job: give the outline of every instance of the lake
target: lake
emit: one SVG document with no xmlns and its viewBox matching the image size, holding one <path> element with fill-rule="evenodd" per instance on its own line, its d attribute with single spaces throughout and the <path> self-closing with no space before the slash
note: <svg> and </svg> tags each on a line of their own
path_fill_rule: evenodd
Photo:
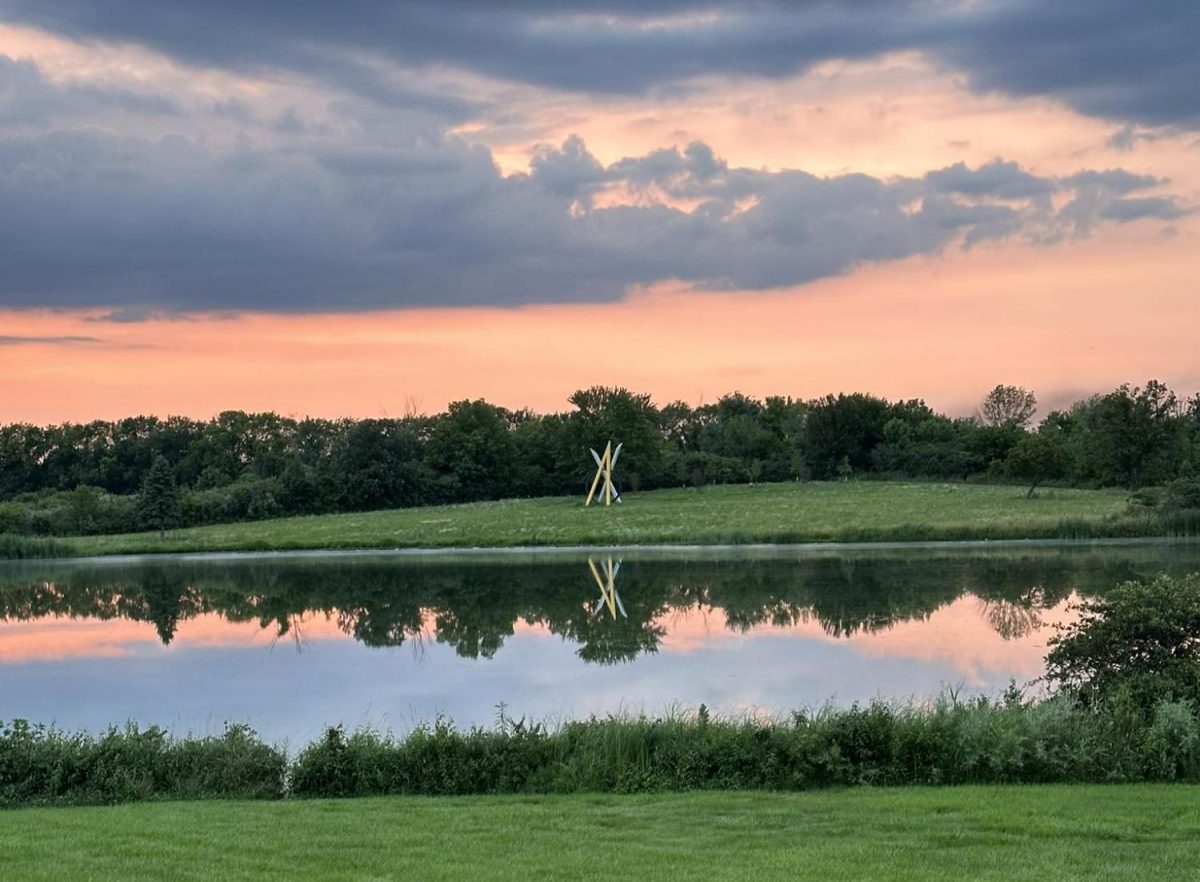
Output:
<svg viewBox="0 0 1200 882">
<path fill-rule="evenodd" d="M 955 548 L 638 550 L 533 552 L 255 555 L 0 563 L 0 721 L 19 717 L 92 732 L 130 720 L 198 734 L 220 733 L 227 721 L 249 723 L 265 738 L 298 746 L 334 723 L 406 731 L 441 714 L 460 725 L 491 725 L 498 713 L 547 721 L 623 712 L 656 714 L 706 705 L 716 713 L 777 715 L 830 702 L 932 697 L 945 689 L 998 695 L 1012 679 L 1023 685 L 1040 677 L 1047 639 L 1074 615 L 1070 604 L 1128 579 L 1200 571 L 1200 543 L 1138 543 Z"/>
</svg>

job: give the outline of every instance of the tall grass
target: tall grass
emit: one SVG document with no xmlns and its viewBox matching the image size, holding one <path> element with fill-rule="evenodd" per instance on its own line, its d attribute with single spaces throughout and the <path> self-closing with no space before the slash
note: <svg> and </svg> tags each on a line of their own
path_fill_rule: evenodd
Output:
<svg viewBox="0 0 1200 882">
<path fill-rule="evenodd" d="M 74 553 L 74 549 L 65 543 L 51 539 L 23 536 L 6 533 L 0 533 L 0 560 L 7 559 L 43 559 L 65 557 Z"/>
<path fill-rule="evenodd" d="M 715 720 L 706 713 L 659 719 L 618 717 L 569 723 L 556 730 L 505 722 L 496 729 L 459 731 L 442 721 L 399 740 L 366 730 L 347 736 L 337 728 L 301 752 L 292 768 L 291 791 L 294 796 L 359 796 L 389 794 L 628 792 L 728 789 L 798 790 L 847 785 L 1046 783 L 1164 780 L 1200 781 L 1200 721 L 1190 704 L 1161 703 L 1150 718 L 1122 708 L 1086 712 L 1061 699 L 1030 704 L 981 700 L 965 704 L 946 697 L 930 705 L 892 705 L 881 702 L 794 716 L 785 721 Z"/>
<path fill-rule="evenodd" d="M 110 803 L 151 799 L 328 797 L 600 792 L 609 793 L 738 789 L 803 790 L 835 786 L 1170 781 L 1200 782 L 1200 716 L 1187 702 L 1161 702 L 1148 714 L 1119 703 L 1088 711 L 1060 698 L 1034 703 L 1015 700 L 958 702 L 948 695 L 928 705 L 874 703 L 768 720 L 713 718 L 702 705 L 698 713 L 661 718 L 612 717 L 571 722 L 554 729 L 501 718 L 495 728 L 460 730 L 442 719 L 399 738 L 369 730 L 348 733 L 336 726 L 289 761 L 280 749 L 264 744 L 245 726 L 232 726 L 220 737 L 175 739 L 158 729 L 112 729 L 98 737 L 64 733 L 18 721 L 0 728 L 0 807 L 43 804 Z"/>
</svg>

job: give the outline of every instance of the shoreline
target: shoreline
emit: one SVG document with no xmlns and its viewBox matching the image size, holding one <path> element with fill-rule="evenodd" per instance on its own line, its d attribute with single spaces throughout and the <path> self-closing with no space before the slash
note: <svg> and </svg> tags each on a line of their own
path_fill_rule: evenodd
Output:
<svg viewBox="0 0 1200 882">
<path fill-rule="evenodd" d="M 953 551 L 972 551 L 1013 549 L 1145 547 L 1200 544 L 1200 536 L 1141 536 L 1135 537 L 989 539 L 772 543 L 721 543 L 560 545 L 386 547 L 285 549 L 237 551 L 174 551 L 52 557 L 0 559 L 0 566 L 11 564 L 120 564 L 162 560 L 212 562 L 250 560 L 386 557 L 399 559 L 512 558 L 565 558 L 594 554 L 665 558 L 676 557 L 766 558 L 796 555 L 834 555 L 845 552 L 946 550 Z"/>
</svg>

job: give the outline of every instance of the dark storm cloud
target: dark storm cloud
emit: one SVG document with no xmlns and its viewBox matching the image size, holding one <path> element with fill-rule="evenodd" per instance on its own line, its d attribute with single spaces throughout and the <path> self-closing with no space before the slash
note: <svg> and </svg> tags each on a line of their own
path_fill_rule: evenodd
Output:
<svg viewBox="0 0 1200 882">
<path fill-rule="evenodd" d="M 1176 218 L 1185 209 L 1169 195 L 1145 192 L 1163 182 L 1117 170 L 1085 172 L 1063 179 L 1036 176 L 1002 159 L 976 169 L 953 165 L 918 178 L 880 179 L 858 173 L 825 178 L 794 170 L 774 172 L 731 167 L 700 142 L 602 165 L 577 137 L 537 155 L 528 174 L 502 176 L 487 149 L 447 137 L 409 147 L 318 150 L 237 148 L 228 154 L 179 135 L 144 138 L 78 129 L 0 138 L 0 216 L 6 219 L 0 242 L 0 306 L 113 307 L 115 319 L 210 310 L 339 310 L 422 305 L 510 304 L 615 299 L 633 285 L 676 279 L 707 287 L 757 289 L 798 284 L 873 263 L 1014 235 L 1041 242 L 1086 233 L 1099 222 Z M 629 195 L 630 205 L 596 198 L 602 191 Z M 1061 194 L 1064 207 L 1056 210 L 1049 193 Z"/>
<path fill-rule="evenodd" d="M 638 92 L 708 74 L 788 75 L 830 58 L 860 59 L 895 50 L 918 50 L 966 74 L 974 90 L 1059 98 L 1083 113 L 1153 126 L 1200 127 L 1200 103 L 1195 98 L 1195 84 L 1200 81 L 1200 56 L 1195 45 L 1200 28 L 1200 4 L 1191 0 L 1055 0 L 995 0 L 986 3 L 961 0 L 807 0 L 710 3 L 703 0 L 518 2 L 501 4 L 474 0 L 346 0 L 337 4 L 228 0 L 0 0 L 2 17 L 74 37 L 138 41 L 189 62 L 248 71 L 282 68 L 300 71 L 381 100 L 397 100 L 397 87 L 360 58 L 371 57 L 406 66 L 447 65 L 509 80 L 582 92 Z M 437 104 L 436 95 L 414 97 Z"/>
<path fill-rule="evenodd" d="M 123 87 L 78 83 L 59 85 L 49 82 L 38 67 L 30 61 L 13 59 L 0 54 L 0 122 L 5 125 L 43 123 L 81 114 L 100 112 L 122 111 L 138 115 L 174 116 L 182 112 L 180 106 L 168 96 L 150 91 L 137 91 Z"/>
</svg>

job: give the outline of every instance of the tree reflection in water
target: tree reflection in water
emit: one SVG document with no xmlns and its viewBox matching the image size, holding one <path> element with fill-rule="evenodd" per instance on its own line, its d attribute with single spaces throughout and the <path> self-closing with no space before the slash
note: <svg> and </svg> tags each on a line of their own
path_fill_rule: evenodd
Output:
<svg viewBox="0 0 1200 882">
<path fill-rule="evenodd" d="M 335 556 L 324 558 L 166 559 L 125 563 L 17 562 L 0 565 L 0 620 L 25 621 L 64 616 L 104 620 L 119 619 L 152 623 L 163 644 L 170 644 L 181 621 L 213 613 L 231 622 L 255 622 L 278 638 L 289 636 L 300 645 L 300 621 L 312 615 L 326 615 L 343 632 L 368 646 L 396 646 L 428 638 L 453 647 L 461 657 L 492 658 L 521 623 L 542 628 L 574 644 L 584 661 L 614 665 L 657 650 L 677 617 L 714 611 L 733 632 L 814 622 L 836 639 L 887 629 L 903 621 L 921 620 L 965 595 L 977 597 L 979 616 L 1006 640 L 1028 636 L 1041 625 L 1041 614 L 1074 593 L 1099 594 L 1116 583 L 1162 571 L 1188 571 L 1200 565 L 1200 548 L 1185 545 L 1136 548 L 1037 549 L 959 553 L 930 551 L 716 556 L 626 554 L 623 560 L 556 555 L 544 558 Z"/>
</svg>

